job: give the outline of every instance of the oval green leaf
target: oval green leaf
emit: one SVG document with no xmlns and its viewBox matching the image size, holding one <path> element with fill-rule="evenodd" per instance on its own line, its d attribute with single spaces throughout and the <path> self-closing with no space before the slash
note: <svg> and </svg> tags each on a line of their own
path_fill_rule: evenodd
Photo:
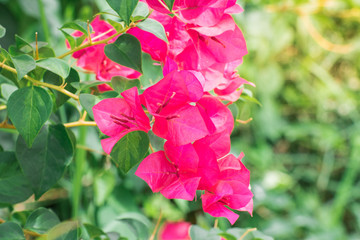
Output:
<svg viewBox="0 0 360 240">
<path fill-rule="evenodd" d="M 49 230 L 53 227 L 60 223 L 60 221 L 56 214 L 52 211 L 45 208 L 39 208 L 30 214 L 30 216 L 28 217 L 25 225 L 24 228 L 37 233 L 42 234 L 46 233 Z"/>
<path fill-rule="evenodd" d="M 138 79 L 128 79 L 120 76 L 116 76 L 111 79 L 112 88 L 116 91 L 116 92 L 121 93 L 126 90 L 131 88 L 134 87 L 140 88 L 140 80 Z"/>
<path fill-rule="evenodd" d="M 36 63 L 38 67 L 45 69 L 54 73 L 62 77 L 63 78 L 67 78 L 70 72 L 70 68 L 68 64 L 63 60 L 55 58 L 46 58 L 48 59 L 43 59 L 36 62 L 38 63 Z"/>
<path fill-rule="evenodd" d="M 148 18 L 146 19 L 138 24 L 137 23 L 137 27 L 145 31 L 149 32 L 153 34 L 160 39 L 166 42 L 168 42 L 168 40 L 163 25 L 159 22 L 153 19 Z"/>
<path fill-rule="evenodd" d="M 122 172 L 126 174 L 128 171 L 144 159 L 148 151 L 149 145 L 149 138 L 146 132 L 140 131 L 135 131 L 127 134 L 116 143 L 112 150 L 110 156 L 111 154 L 112 159 Z"/>
<path fill-rule="evenodd" d="M 13 204 L 24 201 L 30 197 L 33 193 L 29 184 L 27 180 L 21 170 L 15 155 L 15 153 L 11 152 L 0 152 L 0 203 L 9 203 Z"/>
<path fill-rule="evenodd" d="M 122 34 L 114 43 L 106 45 L 104 51 L 106 56 L 113 61 L 121 65 L 126 66 L 135 70 L 142 72 L 142 63 L 141 46 L 139 40 L 135 37 L 129 34 Z"/>
<path fill-rule="evenodd" d="M 36 68 L 36 63 L 34 59 L 30 56 L 25 54 L 21 55 L 20 55 L 13 57 L 12 56 L 12 60 L 16 70 L 17 70 L 17 76 L 18 80 L 20 80 L 28 73 Z"/>
<path fill-rule="evenodd" d="M 3 240 L 25 240 L 25 237 L 23 232 L 19 225 L 15 223 L 11 222 L 6 222 L 0 225 L 0 239 Z"/>
<path fill-rule="evenodd" d="M 37 87 L 32 86 L 19 89 L 12 94 L 9 99 L 7 105 L 8 114 L 10 119 L 26 143 L 30 148 L 35 138 L 44 124 L 49 118 L 52 111 L 52 100 L 49 94 L 43 88 Z"/>
<path fill-rule="evenodd" d="M 0 24 L 0 38 L 4 37 L 6 33 L 6 29 Z"/>
<path fill-rule="evenodd" d="M 78 90 L 72 86 L 72 83 L 78 83 L 80 80 L 79 75 L 75 69 L 71 68 L 69 75 L 65 80 L 66 84 L 65 89 L 72 93 L 74 93 Z M 49 71 L 46 71 L 43 77 L 44 82 L 46 82 L 55 85 L 60 85 L 63 83 L 63 79 L 57 75 Z M 55 102 L 57 107 L 58 107 L 64 104 L 69 98 L 68 96 L 59 92 L 55 90 L 51 90 L 55 96 L 56 100 Z"/>
<path fill-rule="evenodd" d="M 114 11 L 115 9 L 115 11 L 125 23 L 127 25 L 129 25 L 131 16 L 133 13 L 135 8 L 136 8 L 138 1 L 139 0 L 106 0 L 107 2 Z"/>
<path fill-rule="evenodd" d="M 24 139 L 19 135 L 16 145 L 16 155 L 24 174 L 29 181 L 34 191 L 36 200 L 37 199 L 48 190 L 61 178 L 68 163 L 72 160 L 73 154 L 73 146 L 68 134 L 68 133 L 63 125 L 52 125 L 44 127 L 34 141 L 33 145 L 29 148 L 25 143 Z"/>
</svg>

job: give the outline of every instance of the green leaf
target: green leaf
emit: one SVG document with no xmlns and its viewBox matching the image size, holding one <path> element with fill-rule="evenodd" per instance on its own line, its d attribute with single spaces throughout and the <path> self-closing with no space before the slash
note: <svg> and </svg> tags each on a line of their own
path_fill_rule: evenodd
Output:
<svg viewBox="0 0 360 240">
<path fill-rule="evenodd" d="M 0 24 L 0 38 L 4 37 L 6 33 L 6 29 Z"/>
<path fill-rule="evenodd" d="M 25 240 L 25 237 L 23 232 L 19 225 L 15 223 L 11 222 L 6 222 L 0 225 L 0 239 L 3 240 Z"/>
<path fill-rule="evenodd" d="M 146 132 L 140 131 L 134 131 L 127 134 L 118 141 L 113 148 L 110 155 L 111 155 L 112 159 L 123 173 L 126 173 L 132 168 L 144 159 L 148 151 L 149 145 L 149 138 Z"/>
<path fill-rule="evenodd" d="M 76 41 L 75 38 L 65 31 L 61 29 L 60 30 L 64 35 L 66 39 L 69 43 L 72 50 L 76 45 Z"/>
<path fill-rule="evenodd" d="M 237 240 L 237 238 L 232 235 L 233 234 L 225 233 L 219 233 L 218 235 L 227 240 Z"/>
<path fill-rule="evenodd" d="M 48 230 L 60 223 L 60 221 L 56 214 L 52 211 L 45 208 L 40 208 L 31 213 L 31 214 L 28 218 L 24 228 L 37 233 L 42 234 L 46 233 Z"/>
<path fill-rule="evenodd" d="M 76 221 L 66 221 L 68 222 L 63 222 L 55 226 L 47 232 L 46 237 L 47 240 L 78 240 L 77 235 L 78 230 L 79 232 L 79 223 Z"/>
<path fill-rule="evenodd" d="M 44 127 L 36 138 L 31 148 L 27 147 L 23 138 L 20 135 L 16 144 L 16 156 L 25 175 L 31 184 L 35 194 L 35 198 L 37 199 L 54 185 L 62 176 L 66 166 L 72 160 L 73 154 L 73 146 L 65 127 L 62 125 L 51 125 Z"/>
<path fill-rule="evenodd" d="M 11 84 L 9 84 L 5 83 L 7 84 L 2 84 L 1 87 L 1 93 L 2 97 L 6 100 L 8 100 L 12 93 L 16 91 L 18 88 L 15 86 Z"/>
<path fill-rule="evenodd" d="M 32 51 L 34 50 L 30 43 L 28 42 L 24 39 L 17 35 L 15 35 L 15 43 L 17 48 L 22 51 L 27 53 L 28 52 Z"/>
<path fill-rule="evenodd" d="M 16 86 L 14 82 L 8 78 L 0 74 L 0 85 L 5 84 L 3 83 L 9 84 L 15 86 Z"/>
<path fill-rule="evenodd" d="M 140 88 L 140 80 L 138 79 L 128 79 L 120 76 L 116 76 L 111 79 L 112 87 L 116 92 L 121 93 L 126 90 L 131 88 L 134 87 Z"/>
<path fill-rule="evenodd" d="M 107 57 L 113 61 L 121 65 L 126 66 L 135 70 L 142 72 L 142 62 L 141 47 L 140 43 L 137 38 L 129 34 L 122 34 L 114 43 L 106 45 L 104 51 Z"/>
<path fill-rule="evenodd" d="M 9 203 L 13 204 L 24 201 L 30 197 L 33 193 L 31 190 L 28 182 L 21 170 L 15 155 L 15 153 L 11 152 L 0 152 L 0 203 Z"/>
<path fill-rule="evenodd" d="M 107 236 L 102 230 L 95 226 L 89 224 L 85 224 L 82 226 L 84 226 L 87 236 L 90 239 L 99 238 L 103 237 L 107 237 Z M 84 234 L 83 232 L 82 234 Z"/>
<path fill-rule="evenodd" d="M 118 221 L 126 223 L 135 235 L 137 236 L 136 239 L 148 239 L 149 232 L 150 226 L 151 228 L 151 223 L 144 215 L 134 212 L 128 212 L 122 214 L 118 217 L 117 218 Z"/>
<path fill-rule="evenodd" d="M 118 22 L 111 19 L 107 19 L 108 23 L 112 25 L 115 29 L 118 33 L 119 32 L 123 30 L 124 28 L 123 24 Z"/>
<path fill-rule="evenodd" d="M 67 83 L 67 84 L 64 89 L 68 90 L 69 92 L 74 93 L 78 90 L 71 85 L 73 83 L 78 83 L 80 80 L 79 75 L 75 69 L 71 68 L 70 72 L 67 78 L 65 79 L 65 83 Z M 55 85 L 59 85 L 63 84 L 63 79 L 59 76 L 49 71 L 46 71 L 43 77 L 44 82 L 46 82 Z M 58 107 L 64 104 L 69 98 L 68 96 L 55 90 L 52 90 L 52 91 L 56 98 L 55 102 L 57 107 Z"/>
<path fill-rule="evenodd" d="M 72 86 L 77 89 L 81 91 L 85 90 L 85 89 L 97 86 L 102 84 L 106 84 L 110 82 L 102 81 L 94 80 L 96 81 L 89 81 L 77 82 L 71 83 Z"/>
<path fill-rule="evenodd" d="M 26 144 L 31 147 L 34 140 L 37 135 L 44 124 L 49 118 L 52 111 L 53 104 L 50 95 L 42 88 L 33 86 L 29 87 L 22 88 L 14 92 L 10 97 L 7 104 L 7 109 L 9 117 L 21 136 L 25 139 Z"/>
<path fill-rule="evenodd" d="M 165 4 L 166 4 L 170 11 L 172 11 L 172 10 L 174 3 L 175 0 L 164 0 Z"/>
<path fill-rule="evenodd" d="M 60 29 L 60 30 L 65 29 L 69 29 L 76 30 L 81 32 L 87 36 L 88 36 L 88 26 L 87 22 L 79 21 L 81 20 L 75 20 L 75 21 L 67 23 L 64 24 Z M 90 32 L 92 32 L 92 28 L 89 24 Z"/>
<path fill-rule="evenodd" d="M 253 239 L 260 240 L 273 240 L 273 238 L 264 234 L 261 232 L 257 230 L 253 231 L 248 231 L 248 229 L 238 228 L 232 228 L 228 230 L 227 229 L 227 233 L 233 235 L 235 238 L 236 239 L 242 238 L 244 240 L 255 240 Z"/>
<path fill-rule="evenodd" d="M 68 76 L 70 72 L 70 68 L 68 64 L 63 60 L 55 58 L 46 58 L 48 59 L 43 59 L 36 62 L 38 63 L 36 63 L 38 67 L 45 69 L 54 73 L 64 78 L 68 77 Z"/>
<path fill-rule="evenodd" d="M 39 59 L 51 58 L 56 57 L 55 53 L 53 49 L 49 47 L 43 47 L 39 49 Z"/>
<path fill-rule="evenodd" d="M 94 119 L 93 110 L 92 112 L 92 107 L 100 101 L 100 100 L 97 96 L 90 94 L 80 94 L 79 98 L 81 106 L 85 109 L 91 118 Z"/>
<path fill-rule="evenodd" d="M 127 25 L 131 24 L 130 23 L 130 19 L 138 2 L 138 0 L 106 0 L 110 7 L 115 10 L 115 11 L 126 24 Z"/>
<path fill-rule="evenodd" d="M 30 56 L 25 54 L 21 55 L 20 55 L 13 57 L 12 58 L 13 63 L 17 71 L 17 76 L 18 80 L 22 79 L 25 75 L 36 68 L 36 63 L 34 59 Z"/>
<path fill-rule="evenodd" d="M 132 15 L 132 20 L 135 21 L 141 20 L 146 18 L 149 14 L 149 8 L 147 4 L 139 1 Z"/>
<path fill-rule="evenodd" d="M 205 240 L 203 239 L 210 240 L 219 240 L 220 238 L 218 234 L 221 231 L 218 229 L 205 230 L 200 227 L 196 226 L 197 225 L 192 225 L 190 229 L 190 236 L 192 240 Z"/>
<path fill-rule="evenodd" d="M 153 34 L 160 39 L 166 42 L 168 42 L 168 40 L 163 25 L 159 22 L 153 19 L 148 18 L 143 21 L 137 24 L 137 27 L 145 31 L 149 32 Z"/>
</svg>

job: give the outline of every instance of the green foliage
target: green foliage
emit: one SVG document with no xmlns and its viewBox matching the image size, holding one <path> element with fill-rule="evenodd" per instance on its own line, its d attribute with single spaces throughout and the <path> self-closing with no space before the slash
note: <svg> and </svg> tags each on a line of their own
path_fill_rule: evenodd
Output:
<svg viewBox="0 0 360 240">
<path fill-rule="evenodd" d="M 25 237 L 20 226 L 15 223 L 9 222 L 8 222 L 0 225 L 0 239 L 7 240 L 25 240 Z"/>
<path fill-rule="evenodd" d="M 26 177 L 30 183 L 37 199 L 54 185 L 62 176 L 66 167 L 72 159 L 73 155 L 73 146 L 68 134 L 64 126 L 59 124 L 60 125 L 46 125 L 35 139 L 31 147 L 28 147 L 24 140 L 20 135 L 16 144 L 16 155 L 23 171 Z"/>
<path fill-rule="evenodd" d="M 17 79 L 20 80 L 28 73 L 36 68 L 36 63 L 34 59 L 28 55 L 19 55 L 11 58 L 17 72 Z"/>
<path fill-rule="evenodd" d="M 36 65 L 39 67 L 47 70 L 54 73 L 63 78 L 67 78 L 70 72 L 70 68 L 71 69 L 68 64 L 64 61 L 60 59 L 54 58 L 47 58 L 49 59 L 45 59 L 37 61 Z"/>
<path fill-rule="evenodd" d="M 134 131 L 127 134 L 120 139 L 115 145 L 112 150 L 110 155 L 117 166 L 121 171 L 121 172 L 126 173 L 145 158 L 149 148 L 149 138 L 147 134 L 142 131 Z"/>
<path fill-rule="evenodd" d="M 112 87 L 116 92 L 120 93 L 124 91 L 133 87 L 138 87 L 136 88 L 140 89 L 140 83 L 139 79 L 133 79 L 133 80 L 125 78 L 120 76 L 115 76 L 117 77 L 113 77 L 111 81 Z"/>
<path fill-rule="evenodd" d="M 113 61 L 117 63 L 128 67 L 136 70 L 142 73 L 142 67 L 141 46 L 139 40 L 133 36 L 128 34 L 122 34 L 114 43 L 106 45 L 104 50 L 107 57 Z"/>
<path fill-rule="evenodd" d="M 10 203 L 12 204 L 24 201 L 28 198 L 33 194 L 29 185 L 28 181 L 22 172 L 15 156 L 15 153 L 11 152 L 0 152 L 0 203 Z"/>
<path fill-rule="evenodd" d="M 49 118 L 52 110 L 52 101 L 50 96 L 47 91 L 39 87 L 33 87 L 27 87 L 16 90 L 10 97 L 8 101 L 7 106 L 8 114 L 10 119 L 21 135 L 28 146 L 31 147 L 35 138 L 44 124 Z"/>
<path fill-rule="evenodd" d="M 60 221 L 56 214 L 50 210 L 49 210 L 45 208 L 39 208 L 30 214 L 30 216 L 28 217 L 25 225 L 24 228 L 40 234 L 44 234 L 45 233 L 53 227 L 60 223 Z"/>
<path fill-rule="evenodd" d="M 137 27 L 145 31 L 149 32 L 153 34 L 160 39 L 166 42 L 168 42 L 167 36 L 166 35 L 165 30 L 162 24 L 157 21 L 153 19 L 148 18 L 143 21 L 137 24 Z"/>
<path fill-rule="evenodd" d="M 110 7 L 115 10 L 115 11 L 125 23 L 127 25 L 131 24 L 130 23 L 130 19 L 137 5 L 138 1 L 139 0 L 106 0 Z"/>
</svg>

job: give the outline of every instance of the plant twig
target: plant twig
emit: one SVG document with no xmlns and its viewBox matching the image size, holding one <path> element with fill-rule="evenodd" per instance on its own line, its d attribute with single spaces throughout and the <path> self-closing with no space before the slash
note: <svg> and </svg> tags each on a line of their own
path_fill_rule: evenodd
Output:
<svg viewBox="0 0 360 240">
<path fill-rule="evenodd" d="M 68 128 L 82 126 L 97 126 L 96 122 L 92 121 L 88 121 L 80 120 L 78 121 L 69 123 L 65 123 L 64 126 Z"/>
<path fill-rule="evenodd" d="M 150 236 L 149 240 L 154 240 L 156 234 L 160 225 L 160 224 L 162 217 L 162 211 L 160 211 L 159 217 L 157 221 L 156 225 L 153 231 L 151 236 Z"/>
<path fill-rule="evenodd" d="M 243 235 L 239 238 L 239 240 L 243 240 L 247 234 L 248 235 L 251 231 L 252 232 L 257 230 L 257 228 L 250 228 L 252 229 L 247 229 Z"/>
<path fill-rule="evenodd" d="M 62 93 L 76 100 L 79 100 L 79 98 L 77 95 L 70 92 L 60 86 L 58 86 L 44 82 L 39 81 L 27 75 L 25 75 L 24 78 L 29 81 L 37 85 L 47 87 L 53 89 Z M 17 74 L 17 73 L 16 69 L 4 64 L 5 63 L 0 63 L 0 68 L 2 68 L 13 73 Z"/>
<path fill-rule="evenodd" d="M 122 30 L 103 40 L 98 41 L 94 42 L 87 42 L 79 46 L 74 48 L 63 54 L 57 57 L 57 58 L 61 59 L 67 56 L 72 54 L 77 51 L 81 50 L 88 47 L 97 45 L 102 44 L 106 44 L 112 39 L 127 31 L 130 27 L 127 27 Z M 95 38 L 91 39 L 94 40 L 95 40 Z"/>
</svg>

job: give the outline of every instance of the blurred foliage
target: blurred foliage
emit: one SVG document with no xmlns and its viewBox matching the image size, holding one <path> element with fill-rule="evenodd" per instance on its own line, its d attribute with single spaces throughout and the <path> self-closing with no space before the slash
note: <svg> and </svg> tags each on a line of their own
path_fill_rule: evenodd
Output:
<svg viewBox="0 0 360 240">
<path fill-rule="evenodd" d="M 250 89 L 262 105 L 250 101 L 230 106 L 239 120 L 255 119 L 247 124 L 237 123 L 233 133 L 233 143 L 232 150 L 233 154 L 245 153 L 245 164 L 252 172 L 252 189 L 255 195 L 253 218 L 242 212 L 236 227 L 255 227 L 276 239 L 357 239 L 360 234 L 360 179 L 359 174 L 360 156 L 360 97 L 358 93 L 360 88 L 360 2 L 356 0 L 320 0 L 316 1 L 294 0 L 280 1 L 242 0 L 238 2 L 246 9 L 244 13 L 234 16 L 245 34 L 249 52 L 239 70 L 242 76 L 258 86 Z M 186 220 L 208 229 L 213 226 L 213 219 L 207 215 L 203 215 L 199 201 L 168 200 L 159 195 L 154 195 L 142 180 L 130 173 L 124 178 L 121 173 L 115 174 L 116 170 L 102 153 L 97 131 L 90 127 L 85 146 L 77 146 L 86 151 L 86 171 L 83 177 L 82 202 L 80 216 L 82 220 L 100 227 L 106 231 L 115 231 L 124 222 L 117 220 L 120 214 L 131 212 L 138 213 L 143 211 L 155 223 L 161 210 L 166 220 Z M 64 52 L 65 46 L 63 37 L 58 29 L 62 23 L 78 19 L 92 19 L 95 13 L 109 9 L 103 0 L 43 0 L 48 26 L 43 26 L 37 0 L 0 0 L 0 24 L 7 29 L 5 37 L 0 40 L 0 45 L 6 48 L 14 42 L 15 33 L 29 41 L 34 41 L 35 32 L 39 32 L 39 40 L 46 40 L 46 32 L 48 27 L 52 45 L 58 53 Z M 50 191 L 37 202 L 32 201 L 14 206 L 13 220 L 22 221 L 27 213 L 20 211 L 44 207 L 51 208 L 63 221 L 71 218 L 70 201 L 72 185 L 68 178 L 75 173 L 70 168 L 55 190 Z M 1 149 L 12 150 L 15 137 L 13 133 L 0 131 Z M 230 224 L 224 219 L 219 219 L 219 227 L 224 231 Z M 0 210 L 0 216 L 6 218 L 11 214 L 5 208 Z M 66 109 L 67 113 L 78 113 L 70 104 Z"/>
</svg>

